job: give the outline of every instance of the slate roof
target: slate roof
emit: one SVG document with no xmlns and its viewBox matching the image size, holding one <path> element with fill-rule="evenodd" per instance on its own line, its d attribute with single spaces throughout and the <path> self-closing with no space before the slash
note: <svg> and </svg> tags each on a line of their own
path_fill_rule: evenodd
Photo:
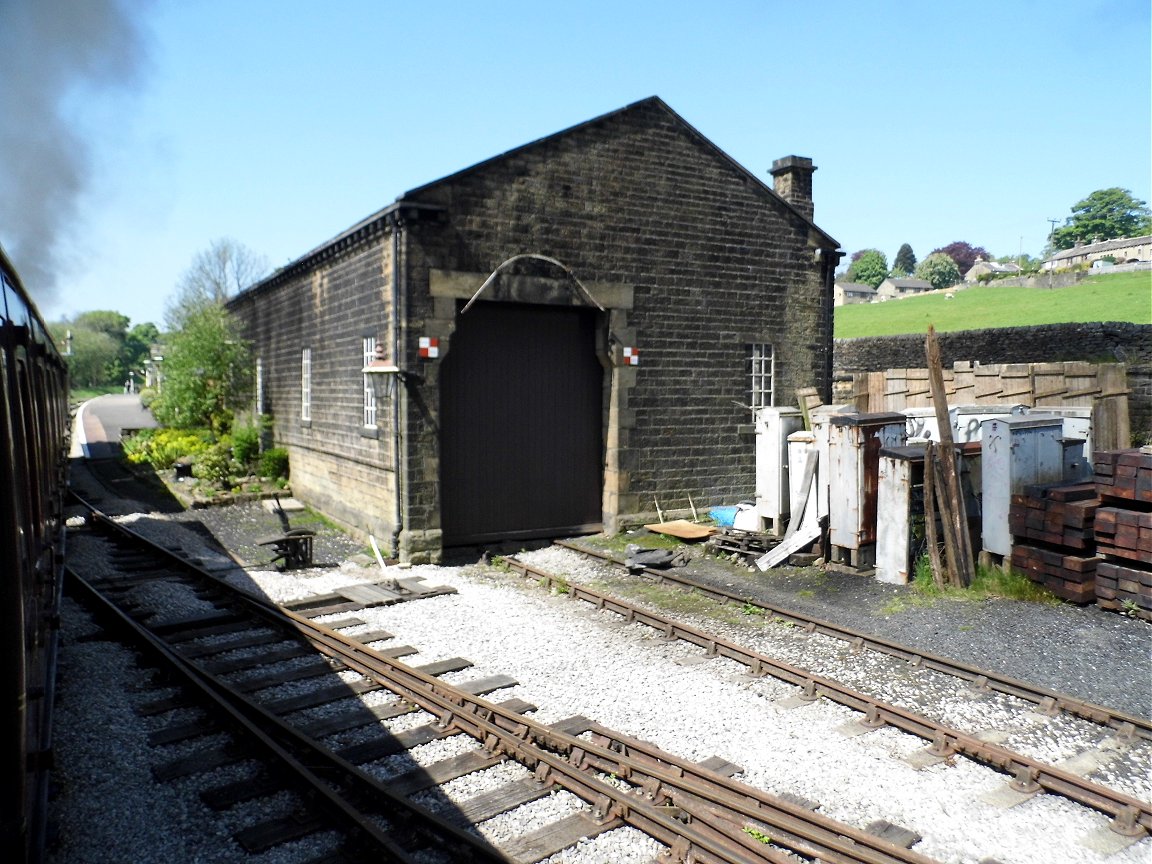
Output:
<svg viewBox="0 0 1152 864">
<path fill-rule="evenodd" d="M 932 284 L 926 280 L 914 278 L 890 278 L 883 281 L 902 291 L 932 290 Z"/>
<path fill-rule="evenodd" d="M 1089 254 L 1098 254 L 1152 243 L 1152 235 L 1144 235 L 1133 238 L 1121 238 L 1075 247 L 1057 252 L 1050 257 L 1048 261 L 1058 261 Z"/>
</svg>

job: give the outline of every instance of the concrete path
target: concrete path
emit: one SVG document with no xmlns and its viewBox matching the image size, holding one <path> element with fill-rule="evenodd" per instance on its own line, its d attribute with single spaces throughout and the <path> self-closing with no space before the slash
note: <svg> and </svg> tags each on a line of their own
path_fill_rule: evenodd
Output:
<svg viewBox="0 0 1152 864">
<path fill-rule="evenodd" d="M 90 400 L 82 404 L 74 419 L 71 456 L 93 459 L 115 458 L 119 455 L 121 436 L 124 430 L 147 428 L 155 428 L 159 425 L 148 410 L 142 404 L 139 394 L 108 394 Z"/>
</svg>

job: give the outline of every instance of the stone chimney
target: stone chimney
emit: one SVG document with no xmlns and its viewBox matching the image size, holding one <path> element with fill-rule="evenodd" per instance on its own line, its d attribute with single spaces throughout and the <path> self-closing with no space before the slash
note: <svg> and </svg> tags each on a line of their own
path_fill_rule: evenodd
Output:
<svg viewBox="0 0 1152 864">
<path fill-rule="evenodd" d="M 812 174 L 816 169 L 810 158 L 792 155 L 774 161 L 770 172 L 774 179 L 774 191 L 809 220 L 813 219 L 814 208 L 812 194 Z"/>
</svg>

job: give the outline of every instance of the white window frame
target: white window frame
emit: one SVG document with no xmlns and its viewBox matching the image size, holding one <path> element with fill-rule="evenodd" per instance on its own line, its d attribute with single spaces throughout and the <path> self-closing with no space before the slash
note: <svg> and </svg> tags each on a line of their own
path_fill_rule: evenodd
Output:
<svg viewBox="0 0 1152 864">
<path fill-rule="evenodd" d="M 371 374 L 365 372 L 362 376 L 363 382 L 363 427 L 368 428 L 376 428 L 377 418 L 377 400 Z M 363 337 L 363 360 L 362 367 L 366 368 L 375 360 L 376 346 L 376 337 Z"/>
<path fill-rule="evenodd" d="M 775 389 L 775 352 L 773 343 L 752 343 L 749 357 L 750 385 L 750 406 L 754 412 L 761 408 L 774 406 Z"/>
<path fill-rule="evenodd" d="M 257 357 L 255 364 L 256 390 L 255 404 L 257 415 L 264 415 L 265 409 L 264 371 L 262 357 Z"/>
<path fill-rule="evenodd" d="M 312 354 L 310 346 L 301 350 L 301 421 L 310 422 L 312 418 L 311 413 L 312 385 Z"/>
</svg>

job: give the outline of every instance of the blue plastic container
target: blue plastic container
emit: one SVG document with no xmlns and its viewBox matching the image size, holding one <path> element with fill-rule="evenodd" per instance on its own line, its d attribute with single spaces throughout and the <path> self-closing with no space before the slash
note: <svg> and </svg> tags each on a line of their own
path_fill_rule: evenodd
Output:
<svg viewBox="0 0 1152 864">
<path fill-rule="evenodd" d="M 735 517 L 739 510 L 739 506 L 729 506 L 727 507 L 714 507 L 709 509 L 709 514 L 716 524 L 723 527 L 729 527 L 733 526 Z"/>
</svg>

